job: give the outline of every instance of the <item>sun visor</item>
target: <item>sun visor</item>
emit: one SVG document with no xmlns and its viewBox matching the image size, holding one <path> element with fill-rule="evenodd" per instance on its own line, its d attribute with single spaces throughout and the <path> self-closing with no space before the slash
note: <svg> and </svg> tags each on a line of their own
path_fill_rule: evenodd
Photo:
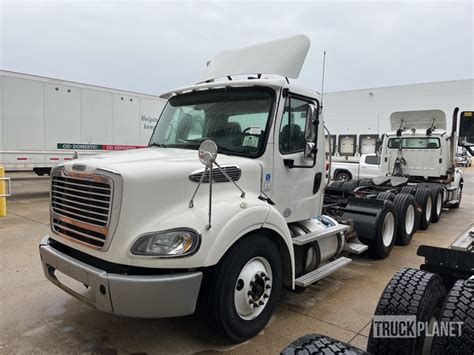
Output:
<svg viewBox="0 0 474 355">
<path fill-rule="evenodd" d="M 264 43 L 236 49 L 225 50 L 216 55 L 209 64 L 200 82 L 204 82 L 213 79 L 235 75 L 260 74 L 273 74 L 294 79 L 298 78 L 300 72 L 303 65 L 310 46 L 310 41 L 308 37 L 304 35 L 297 35 Z"/>
<path fill-rule="evenodd" d="M 391 114 L 390 118 L 391 130 L 394 131 L 398 130 L 401 127 L 407 129 L 425 129 L 429 128 L 434 124 L 435 129 L 441 129 L 446 130 L 446 114 L 441 110 L 421 110 L 417 111 L 405 111 L 395 112 Z"/>
</svg>

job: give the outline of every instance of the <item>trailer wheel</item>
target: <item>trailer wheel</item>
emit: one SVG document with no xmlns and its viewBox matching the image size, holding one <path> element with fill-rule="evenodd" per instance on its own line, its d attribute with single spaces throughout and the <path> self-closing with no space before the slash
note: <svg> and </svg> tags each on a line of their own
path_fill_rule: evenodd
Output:
<svg viewBox="0 0 474 355">
<path fill-rule="evenodd" d="M 341 354 L 353 355 L 364 354 L 369 354 L 348 344 L 326 336 L 318 334 L 310 334 L 299 338 L 294 341 L 281 351 L 281 355 L 301 355 L 324 354 L 330 355 Z"/>
<path fill-rule="evenodd" d="M 430 189 L 431 189 L 433 196 L 432 218 L 431 221 L 433 223 L 437 223 L 439 220 L 441 216 L 444 197 L 444 188 L 439 185 L 431 185 Z"/>
<path fill-rule="evenodd" d="M 400 191 L 400 193 L 412 194 L 413 195 L 416 189 L 415 188 L 415 187 L 407 185 L 408 186 L 403 186 Z"/>
<path fill-rule="evenodd" d="M 409 194 L 404 194 L 402 193 L 395 196 L 394 201 L 394 205 L 397 212 L 398 228 L 397 236 L 395 242 L 398 245 L 408 245 L 410 242 L 416 230 L 416 204 L 415 200 L 413 196 Z"/>
<path fill-rule="evenodd" d="M 377 199 L 380 200 L 390 201 L 394 201 L 395 195 L 395 194 L 389 191 L 384 191 L 377 195 Z"/>
<path fill-rule="evenodd" d="M 352 180 L 344 182 L 343 182 L 341 187 L 348 190 L 352 190 L 358 187 L 358 181 L 356 180 Z"/>
<path fill-rule="evenodd" d="M 446 291 L 440 276 L 435 274 L 410 268 L 402 268 L 391 279 L 384 290 L 380 298 L 375 312 L 375 316 L 399 315 L 415 315 L 417 321 L 426 322 L 433 326 L 439 317 L 439 313 Z M 374 323 L 373 321 L 368 341 L 367 351 L 374 354 L 396 353 L 409 354 L 418 354 L 425 353 L 423 350 L 429 349 L 432 338 L 425 337 L 426 331 L 422 332 L 420 336 L 408 338 L 404 337 L 399 338 L 395 337 L 375 337 L 374 330 Z"/>
<path fill-rule="evenodd" d="M 419 219 L 418 228 L 421 230 L 426 230 L 429 226 L 431 222 L 433 205 L 433 202 L 431 190 L 426 188 L 417 188 L 415 194 L 415 200 L 421 210 L 419 215 Z"/>
<path fill-rule="evenodd" d="M 383 209 L 375 222 L 376 233 L 374 239 L 363 238 L 361 235 L 359 238 L 362 243 L 368 245 L 368 249 L 371 256 L 380 259 L 386 258 L 390 253 L 393 248 L 397 233 L 396 212 L 393 203 L 389 201 L 385 201 Z"/>
<path fill-rule="evenodd" d="M 334 180 L 344 182 L 350 181 L 352 178 L 351 174 L 349 172 L 343 171 L 339 171 L 335 173 Z"/>
<path fill-rule="evenodd" d="M 273 313 L 279 299 L 282 280 L 282 265 L 279 251 L 276 245 L 269 238 L 256 234 L 250 234 L 233 246 L 221 260 L 205 277 L 203 288 L 204 296 L 202 300 L 204 308 L 204 315 L 212 329 L 234 342 L 241 342 L 255 336 L 265 327 Z"/>
<path fill-rule="evenodd" d="M 449 354 L 471 354 L 474 349 L 474 279 L 470 280 L 458 280 L 448 293 L 441 312 L 441 324 L 451 322 L 461 322 L 460 334 L 455 334 L 458 336 L 435 336 L 430 354 L 436 355 Z"/>
</svg>

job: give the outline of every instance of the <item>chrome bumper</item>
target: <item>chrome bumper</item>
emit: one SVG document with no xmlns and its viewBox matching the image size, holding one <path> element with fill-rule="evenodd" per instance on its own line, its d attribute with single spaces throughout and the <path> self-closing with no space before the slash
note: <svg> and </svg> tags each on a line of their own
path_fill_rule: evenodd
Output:
<svg viewBox="0 0 474 355">
<path fill-rule="evenodd" d="M 202 272 L 198 271 L 154 276 L 138 276 L 111 274 L 75 259 L 51 247 L 48 242 L 49 237 L 46 236 L 39 244 L 40 254 L 44 272 L 47 279 L 69 294 L 100 311 L 129 317 L 148 318 L 159 318 L 185 316 L 193 313 L 196 305 L 202 278 Z M 55 275 L 56 270 L 85 285 L 91 289 L 87 296 L 79 293 L 60 282 Z"/>
</svg>

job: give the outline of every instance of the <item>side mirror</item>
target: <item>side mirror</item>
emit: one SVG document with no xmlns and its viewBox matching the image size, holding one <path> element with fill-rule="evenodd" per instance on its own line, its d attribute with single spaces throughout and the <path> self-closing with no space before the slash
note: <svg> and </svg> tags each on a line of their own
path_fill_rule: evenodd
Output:
<svg viewBox="0 0 474 355">
<path fill-rule="evenodd" d="M 464 111 L 466 112 L 462 112 L 460 117 L 459 136 L 458 145 L 464 147 L 474 147 L 474 112 L 468 111 Z"/>
<path fill-rule="evenodd" d="M 319 122 L 318 118 L 318 114 L 317 107 L 311 104 L 308 105 L 308 110 L 306 118 L 305 131 L 305 144 L 304 159 L 313 159 L 316 152 L 317 144 L 317 131 Z"/>
</svg>

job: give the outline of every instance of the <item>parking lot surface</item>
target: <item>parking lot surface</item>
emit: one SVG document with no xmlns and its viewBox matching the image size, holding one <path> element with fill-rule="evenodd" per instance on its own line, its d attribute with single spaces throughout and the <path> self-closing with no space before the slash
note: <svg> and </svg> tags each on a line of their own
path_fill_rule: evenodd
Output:
<svg viewBox="0 0 474 355">
<path fill-rule="evenodd" d="M 279 305 L 269 325 L 255 338 L 238 345 L 228 343 L 210 333 L 204 322 L 195 316 L 173 319 L 132 319 L 100 313 L 70 296 L 44 279 L 38 252 L 38 244 L 41 238 L 49 232 L 48 182 L 44 179 L 18 179 L 13 181 L 14 196 L 8 201 L 8 216 L 0 219 L 0 349 L 0 353 L 9 354 L 43 353 L 54 354 L 152 354 L 167 353 L 212 354 L 224 352 L 231 354 L 258 353 L 277 353 L 293 340 L 308 333 L 322 333 L 365 349 L 369 332 L 371 319 L 381 293 L 390 278 L 400 267 L 417 267 L 424 261 L 415 254 L 420 244 L 446 247 L 474 221 L 474 168 L 465 169 L 463 200 L 459 209 L 445 210 L 439 222 L 431 225 L 427 231 L 417 232 L 410 245 L 403 247 L 395 246 L 390 256 L 384 260 L 375 260 L 363 255 L 354 257 L 352 263 L 299 294 L 284 290 Z"/>
</svg>

